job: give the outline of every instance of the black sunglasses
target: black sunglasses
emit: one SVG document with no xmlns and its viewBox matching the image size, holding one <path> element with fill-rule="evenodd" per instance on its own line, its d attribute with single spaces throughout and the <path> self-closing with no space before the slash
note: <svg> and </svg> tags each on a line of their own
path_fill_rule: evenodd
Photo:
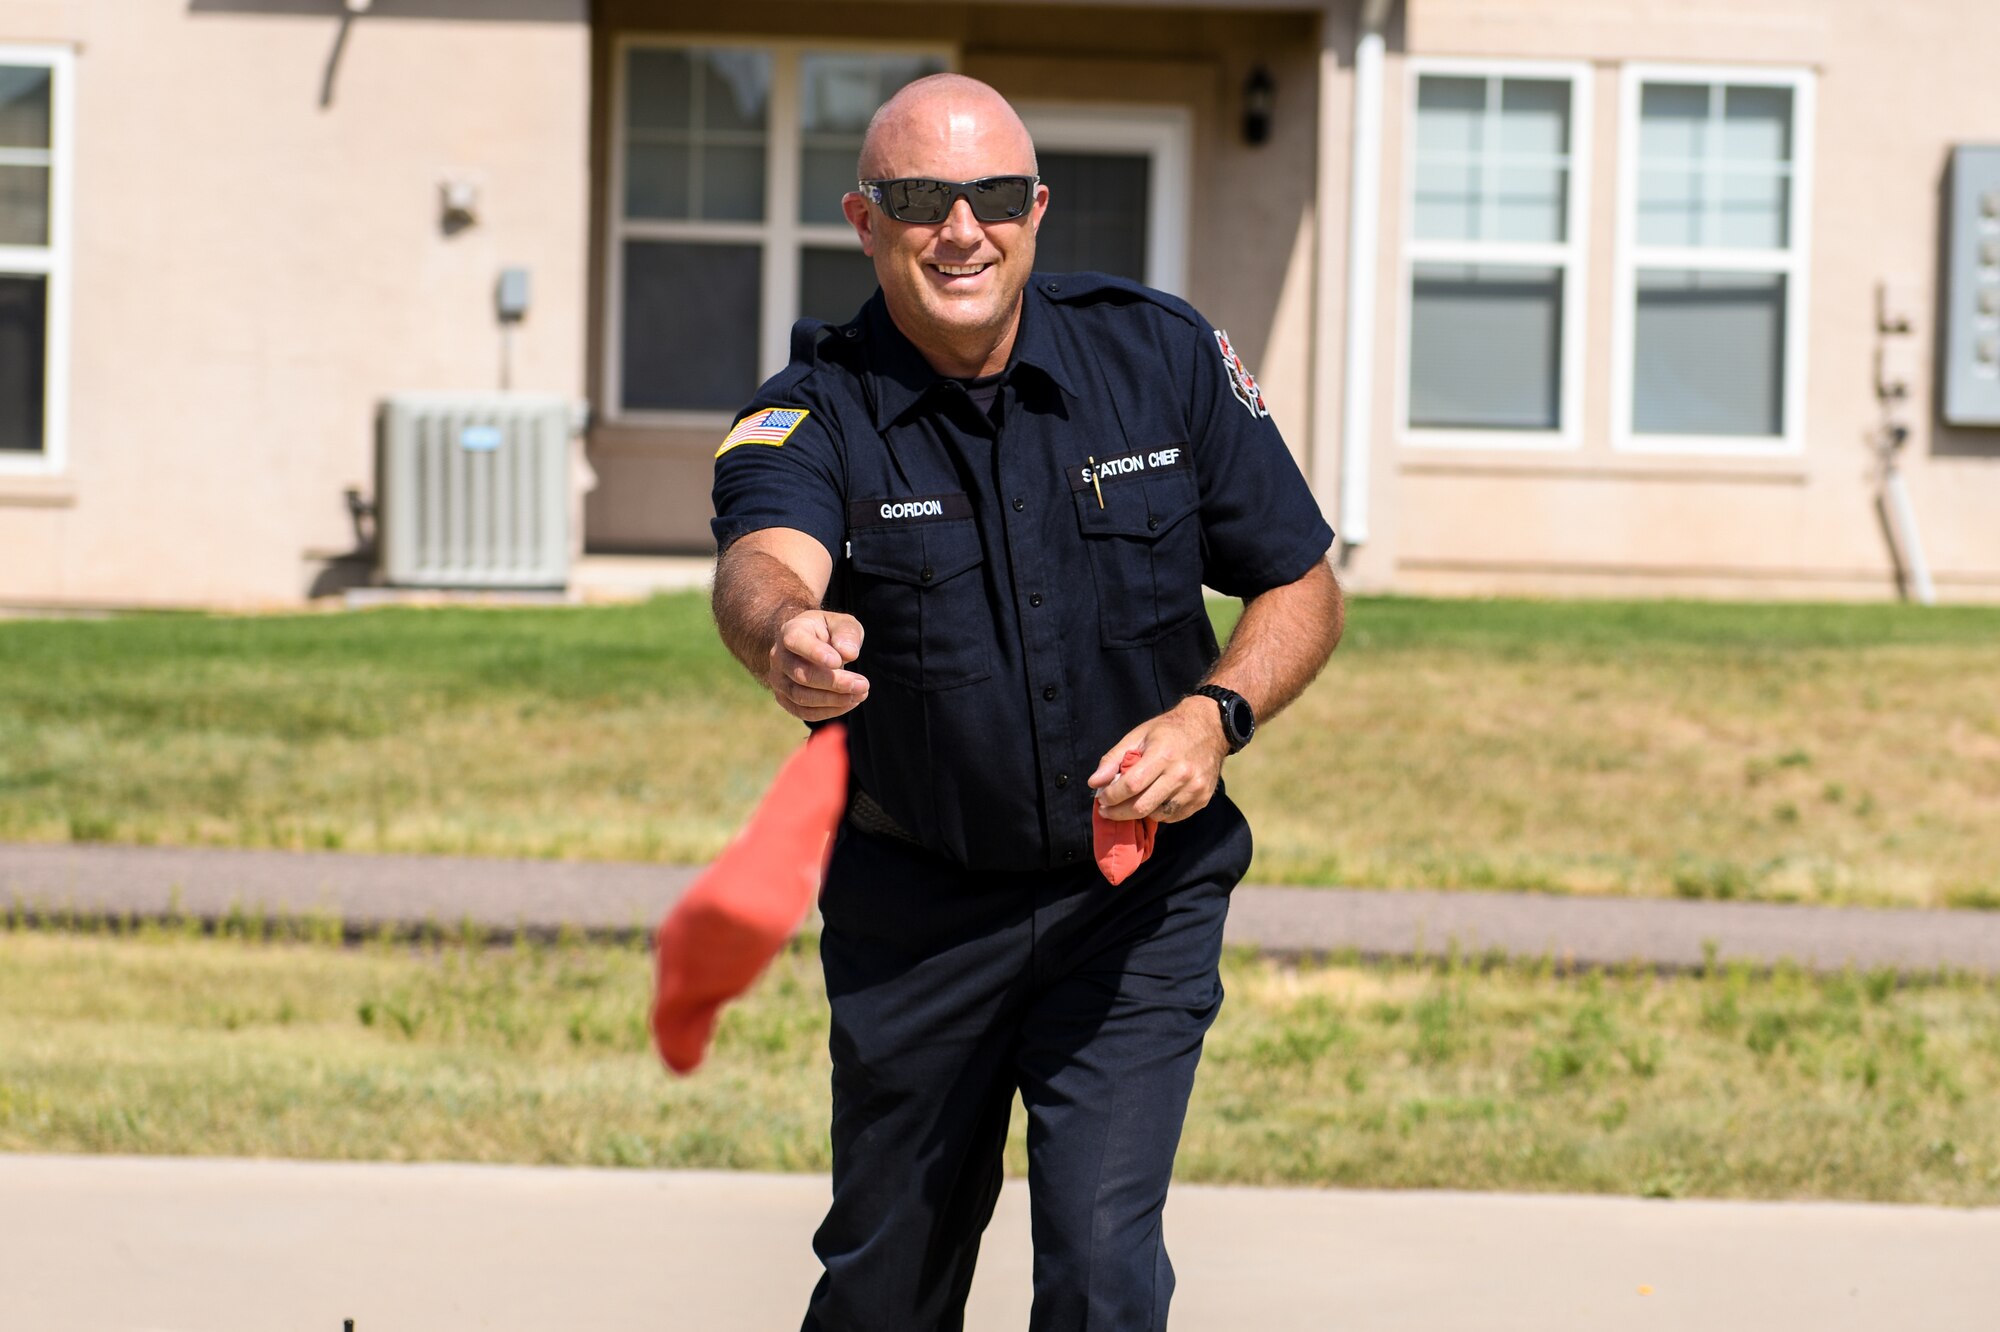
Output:
<svg viewBox="0 0 2000 1332">
<path fill-rule="evenodd" d="M 1030 209 L 1039 175 L 997 175 L 959 182 L 927 178 L 900 178 L 859 181 L 859 192 L 885 210 L 891 218 L 905 223 L 934 224 L 945 221 L 959 196 L 966 198 L 977 221 L 998 222 L 1018 219 Z"/>
</svg>

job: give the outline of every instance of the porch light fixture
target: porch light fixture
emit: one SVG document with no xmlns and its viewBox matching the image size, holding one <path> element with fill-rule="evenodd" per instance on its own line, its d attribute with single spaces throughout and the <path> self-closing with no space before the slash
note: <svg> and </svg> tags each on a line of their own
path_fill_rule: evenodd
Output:
<svg viewBox="0 0 2000 1332">
<path fill-rule="evenodd" d="M 1244 84 L 1242 133 L 1245 143 L 1253 147 L 1263 145 L 1270 137 L 1272 116 L 1275 103 L 1275 83 L 1267 68 L 1260 63 L 1252 69 Z"/>
</svg>

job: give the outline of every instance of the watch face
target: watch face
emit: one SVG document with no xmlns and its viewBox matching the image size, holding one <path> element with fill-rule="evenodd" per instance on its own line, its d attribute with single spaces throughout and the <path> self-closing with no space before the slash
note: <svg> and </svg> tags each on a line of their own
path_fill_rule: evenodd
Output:
<svg viewBox="0 0 2000 1332">
<path fill-rule="evenodd" d="M 1230 730 L 1235 741 L 1238 746 L 1248 742 L 1254 730 L 1254 721 L 1248 703 L 1239 698 L 1232 698 L 1227 702 L 1226 713 Z"/>
</svg>

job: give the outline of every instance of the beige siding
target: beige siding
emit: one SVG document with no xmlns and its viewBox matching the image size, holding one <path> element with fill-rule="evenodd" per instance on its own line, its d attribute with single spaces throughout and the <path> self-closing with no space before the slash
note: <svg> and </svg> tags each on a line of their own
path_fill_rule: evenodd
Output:
<svg viewBox="0 0 2000 1332">
<path fill-rule="evenodd" d="M 330 108 L 318 104 L 339 28 L 335 8 L 238 0 L 0 3 L 0 41 L 68 42 L 77 50 L 70 478 L 58 507 L 47 507 L 49 486 L 0 480 L 0 603 L 260 605 L 298 601 L 327 555 L 353 548 L 343 489 L 372 490 L 372 414 L 379 396 L 396 390 L 497 388 L 499 351 L 492 287 L 503 265 L 531 268 L 535 305 L 516 342 L 515 387 L 583 395 L 588 77 L 585 0 L 524 0 L 504 7 L 508 20 L 446 22 L 373 13 L 353 22 L 342 50 Z M 448 171 L 480 182 L 480 224 L 449 238 L 439 230 L 438 183 Z"/>
<path fill-rule="evenodd" d="M 1312 6 L 830 2 L 717 6 L 710 0 L 386 1 L 349 27 L 329 108 L 318 104 L 341 24 L 329 0 L 0 0 L 0 42 L 65 43 L 77 52 L 69 460 L 64 478 L 0 478 L 0 604 L 288 604 L 353 540 L 341 492 L 372 489 L 372 412 L 386 392 L 497 387 L 500 347 L 491 289 L 503 265 L 531 268 L 535 307 L 516 344 L 515 386 L 599 398 L 606 347 L 603 278 L 611 43 L 628 32 L 936 42 L 1015 98 L 1182 105 L 1195 124 L 1189 294 L 1243 349 L 1330 511 L 1337 496 L 1339 430 L 1311 438 L 1313 419 L 1339 423 L 1340 383 L 1313 380 L 1315 338 L 1338 366 L 1345 296 L 1314 308 L 1315 266 L 1346 266 L 1346 216 L 1315 216 L 1318 161 L 1346 196 L 1355 0 Z M 2000 601 L 2000 430 L 1947 430 L 1933 419 L 1940 182 L 1952 142 L 2000 140 L 1991 53 L 2000 49 L 2000 7 L 1989 0 L 1690 0 L 1414 0 L 1394 6 L 1388 38 L 1379 306 L 1374 323 L 1372 540 L 1348 556 L 1358 586 L 1419 591 L 1885 597 L 1896 591 L 1868 440 L 1885 418 L 1872 389 L 1876 284 L 1906 290 L 1915 322 L 1906 473 L 1941 596 Z M 1621 455 L 1610 442 L 1620 69 L 1634 61 L 1810 69 L 1817 88 L 1805 380 L 1805 451 L 1795 458 L 1730 458 Z M 1406 109 L 1410 55 L 1582 61 L 1590 68 L 1593 116 L 1580 448 L 1560 454 L 1418 448 L 1400 440 Z M 589 444 L 603 481 L 588 507 L 590 540 L 602 549 L 705 550 L 709 461 L 719 425 L 674 431 L 598 423 Z M 1239 140 L 1240 87 L 1254 63 L 1270 67 L 1279 89 L 1274 141 L 1254 150 Z M 439 230 L 437 184 L 448 173 L 480 184 L 480 225 L 451 237 Z"/>
<path fill-rule="evenodd" d="M 1419 591 L 1881 597 L 1895 594 L 1894 568 L 1878 515 L 1870 435 L 1885 418 L 1873 392 L 1876 284 L 1887 279 L 1914 293 L 1915 333 L 1905 469 L 1941 598 L 2000 600 L 2000 431 L 1951 430 L 1934 423 L 1932 378 L 1940 185 L 1952 142 L 2000 140 L 2000 111 L 1989 54 L 2000 47 L 2000 7 L 1980 0 L 1929 0 L 1886 8 L 1863 0 L 1763 0 L 1753 4 L 1608 5 L 1592 0 L 1415 0 L 1403 52 L 1391 51 L 1386 238 L 1403 234 L 1403 120 L 1409 92 L 1402 54 L 1593 61 L 1594 158 L 1583 448 L 1571 454 L 1451 453 L 1399 444 L 1395 408 L 1405 335 L 1386 301 L 1376 330 L 1397 355 L 1384 359 L 1377 383 L 1376 539 L 1353 563 L 1360 583 Z M 1729 459 L 1619 455 L 1611 447 L 1612 301 L 1621 65 L 1639 61 L 1810 68 L 1817 75 L 1813 216 L 1807 344 L 1804 454 L 1796 458 Z M 1383 291 L 1396 293 L 1404 275 L 1394 244 L 1382 256 Z"/>
</svg>

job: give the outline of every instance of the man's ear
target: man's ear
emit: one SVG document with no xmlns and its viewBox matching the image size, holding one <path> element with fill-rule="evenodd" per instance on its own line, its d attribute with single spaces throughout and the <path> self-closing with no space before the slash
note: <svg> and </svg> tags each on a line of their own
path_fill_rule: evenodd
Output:
<svg viewBox="0 0 2000 1332">
<path fill-rule="evenodd" d="M 864 255 L 873 258 L 873 237 L 874 217 L 865 198 L 857 192 L 850 191 L 842 198 L 842 210 L 858 236 Z"/>
</svg>

